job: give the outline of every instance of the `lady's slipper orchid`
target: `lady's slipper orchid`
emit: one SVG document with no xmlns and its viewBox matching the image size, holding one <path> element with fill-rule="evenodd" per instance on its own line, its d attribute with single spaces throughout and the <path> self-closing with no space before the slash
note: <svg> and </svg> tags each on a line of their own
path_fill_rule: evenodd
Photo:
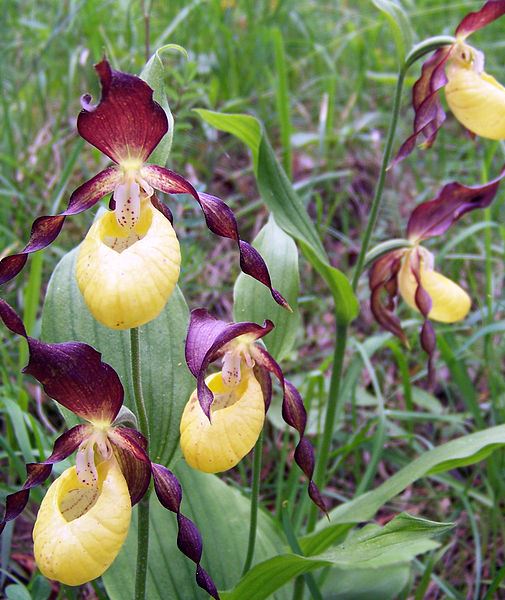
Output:
<svg viewBox="0 0 505 600">
<path fill-rule="evenodd" d="M 195 190 L 193 186 L 180 175 L 168 169 L 145 162 L 168 130 L 168 120 L 162 107 L 153 100 L 153 91 L 148 84 L 136 76 L 112 70 L 108 62 L 104 60 L 94 67 L 100 78 L 102 93 L 100 102 L 93 106 L 89 94 L 82 97 L 82 110 L 77 119 L 77 128 L 81 136 L 115 162 L 75 190 L 71 196 L 66 210 L 58 215 L 39 217 L 33 224 L 28 244 L 20 253 L 5 257 L 0 263 L 0 284 L 10 280 L 21 271 L 30 253 L 47 247 L 58 235 L 67 216 L 80 213 L 92 207 L 105 195 L 112 193 L 111 207 L 114 214 L 104 214 L 91 228 L 80 250 L 77 271 L 78 284 L 90 310 L 96 318 L 108 327 L 119 329 L 135 327 L 151 320 L 162 310 L 178 279 L 180 262 L 179 246 L 173 229 L 171 212 L 154 194 L 154 189 L 170 194 L 190 194 L 197 200 L 203 212 L 208 228 L 217 235 L 231 239 L 238 245 L 242 270 L 267 286 L 276 302 L 285 307 L 290 308 L 280 293 L 272 287 L 267 267 L 259 253 L 248 243 L 240 239 L 235 218 L 228 206 L 218 198 Z"/>
<path fill-rule="evenodd" d="M 409 306 L 422 314 L 424 321 L 420 336 L 422 346 L 429 357 L 429 376 L 433 376 L 433 357 L 436 345 L 436 338 L 430 320 L 448 323 L 464 320 L 470 309 L 471 302 L 467 293 L 457 284 L 434 270 L 434 257 L 428 250 L 420 245 L 422 241 L 442 235 L 467 212 L 489 206 L 496 194 L 501 180 L 505 174 L 505 169 L 498 178 L 482 186 L 467 187 L 457 182 L 450 183 L 443 187 L 435 199 L 419 204 L 411 215 L 407 227 L 407 237 L 411 246 L 394 250 L 384 255 L 375 262 L 370 270 L 369 283 L 371 294 L 371 307 L 376 320 L 385 328 L 407 344 L 407 338 L 395 313 L 397 299 L 399 294 Z"/>
<path fill-rule="evenodd" d="M 495 140 L 505 139 L 505 88 L 484 71 L 484 54 L 466 43 L 467 37 L 505 14 L 505 0 L 488 0 L 479 11 L 468 14 L 458 26 L 455 33 L 456 39 L 452 45 L 440 48 L 423 64 L 421 76 L 413 87 L 413 98 L 412 102 L 415 113 L 413 133 L 402 145 L 394 162 L 400 162 L 414 150 L 419 135 L 424 139 L 423 147 L 431 147 L 446 117 L 439 96 L 440 90 L 445 87 L 445 96 L 449 107 L 458 121 L 473 134 Z"/>
<path fill-rule="evenodd" d="M 308 491 L 310 497 L 322 511 L 326 511 L 324 500 L 312 479 L 314 468 L 314 453 L 311 444 L 304 436 L 307 417 L 301 396 L 294 386 L 286 379 L 279 365 L 257 341 L 269 333 L 275 325 L 267 320 L 262 326 L 251 322 L 229 323 L 216 319 L 204 309 L 192 310 L 186 345 L 186 359 L 189 369 L 197 379 L 197 388 L 186 405 L 181 422 L 181 446 L 185 459 L 192 467 L 207 472 L 219 472 L 232 468 L 253 448 L 261 432 L 266 412 L 270 404 L 272 392 L 270 373 L 277 378 L 283 391 L 282 415 L 286 423 L 297 430 L 300 436 L 295 452 L 295 460 L 309 480 Z M 218 359 L 222 359 L 222 371 L 206 378 L 206 372 L 210 364 Z"/>
<path fill-rule="evenodd" d="M 150 461 L 145 438 L 135 429 L 122 426 L 117 418 L 123 402 L 124 391 L 117 373 L 108 364 L 101 362 L 101 355 L 89 345 L 76 342 L 48 344 L 29 337 L 20 318 L 6 302 L 0 299 L 0 317 L 9 329 L 28 340 L 30 361 L 24 371 L 39 380 L 47 394 L 86 422 L 73 427 L 56 440 L 52 453 L 44 462 L 27 464 L 28 477 L 21 490 L 7 496 L 4 516 L 0 522 L 0 534 L 7 522 L 19 516 L 28 502 L 30 489 L 45 482 L 52 472 L 52 466 L 77 451 L 76 465 L 69 468 L 52 483 L 41 505 L 33 531 L 34 551 L 37 564 L 44 575 L 70 585 L 79 585 L 102 575 L 114 560 L 126 538 L 131 516 L 131 508 L 145 496 L 152 476 L 156 493 L 163 506 L 177 515 L 179 532 L 177 541 L 179 549 L 196 563 L 196 582 L 214 598 L 219 596 L 213 581 L 201 566 L 202 542 L 196 526 L 180 512 L 182 489 L 175 476 L 165 467 Z"/>
</svg>

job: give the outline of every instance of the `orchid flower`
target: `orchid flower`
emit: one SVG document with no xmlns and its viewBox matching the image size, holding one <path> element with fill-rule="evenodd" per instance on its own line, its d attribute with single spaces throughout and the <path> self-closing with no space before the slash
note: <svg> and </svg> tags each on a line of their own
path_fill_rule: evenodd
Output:
<svg viewBox="0 0 505 600">
<path fill-rule="evenodd" d="M 436 198 L 418 205 L 411 215 L 407 227 L 407 238 L 410 243 L 408 247 L 393 250 L 379 258 L 372 266 L 369 277 L 369 285 L 371 292 L 371 308 L 376 319 L 382 326 L 408 345 L 407 338 L 395 313 L 397 299 L 399 294 L 410 307 L 422 314 L 424 321 L 420 335 L 421 344 L 429 358 L 428 367 L 430 381 L 434 373 L 433 358 L 436 345 L 436 336 L 430 320 L 446 323 L 453 323 L 464 319 L 470 310 L 471 300 L 467 293 L 456 283 L 435 270 L 433 254 L 419 244 L 425 240 L 442 235 L 467 212 L 489 206 L 496 194 L 501 180 L 505 175 L 504 169 L 499 177 L 484 185 L 468 187 L 456 182 L 449 183 L 440 190 Z"/>
<path fill-rule="evenodd" d="M 204 309 L 192 310 L 186 345 L 186 361 L 191 372 L 197 379 L 197 387 L 187 403 L 180 424 L 182 450 L 187 463 L 194 468 L 206 472 L 215 473 L 231 469 L 254 447 L 263 427 L 265 416 L 270 404 L 272 392 L 270 373 L 276 377 L 283 391 L 282 415 L 286 422 L 298 431 L 300 438 L 295 451 L 295 460 L 309 480 L 308 489 L 309 496 L 322 511 L 326 512 L 324 500 L 312 479 L 314 468 L 314 453 L 311 445 L 304 435 L 307 417 L 301 396 L 293 384 L 286 379 L 280 366 L 258 341 L 269 333 L 275 325 L 267 319 L 262 326 L 252 322 L 228 323 L 215 318 Z M 206 372 L 211 363 L 222 359 L 222 370 L 206 378 Z"/>
<path fill-rule="evenodd" d="M 168 130 L 168 120 L 163 108 L 153 100 L 153 91 L 146 82 L 136 76 L 113 70 L 105 59 L 95 66 L 102 86 L 101 101 L 96 105 L 91 104 L 91 96 L 86 95 L 81 99 L 82 109 L 77 120 L 77 129 L 81 136 L 115 162 L 75 190 L 71 196 L 66 210 L 58 215 L 38 217 L 33 224 L 28 244 L 20 253 L 5 257 L 0 263 L 0 284 L 10 280 L 22 270 L 29 254 L 46 247 L 56 239 L 67 216 L 80 213 L 92 207 L 105 195 L 112 193 L 111 211 L 100 217 L 90 229 L 80 249 L 76 272 L 79 287 L 91 312 L 102 324 L 115 329 L 127 329 L 141 325 L 155 318 L 163 308 L 178 279 L 181 259 L 178 241 L 173 229 L 171 211 L 154 195 L 154 189 L 170 194 L 190 194 L 197 200 L 203 212 L 208 228 L 217 235 L 234 240 L 239 247 L 241 269 L 267 286 L 276 302 L 289 309 L 287 302 L 272 286 L 267 266 L 258 252 L 248 243 L 240 239 L 235 218 L 229 207 L 217 197 L 198 192 L 180 175 L 168 169 L 145 162 Z"/>
<path fill-rule="evenodd" d="M 434 142 L 438 132 L 446 117 L 439 96 L 441 89 L 445 87 L 445 94 L 448 106 L 458 121 L 473 134 L 495 140 L 505 139 L 505 88 L 484 70 L 484 54 L 466 43 L 467 37 L 505 14 L 505 0 L 488 0 L 479 11 L 470 13 L 463 19 L 456 29 L 454 44 L 440 48 L 423 64 L 421 76 L 414 85 L 412 102 L 415 113 L 413 133 L 402 145 L 394 162 L 399 162 L 408 156 L 414 149 L 419 135 L 424 139 L 423 147 L 429 148 Z"/>
<path fill-rule="evenodd" d="M 132 508 L 147 493 L 152 476 L 156 493 L 162 505 L 177 515 L 178 527 L 177 543 L 180 550 L 196 563 L 196 582 L 214 598 L 219 596 L 211 578 L 201 566 L 202 540 L 197 528 L 180 510 L 182 490 L 177 478 L 164 466 L 150 461 L 146 439 L 135 429 L 123 426 L 119 417 L 124 393 L 119 377 L 112 367 L 101 361 L 101 355 L 89 345 L 77 342 L 46 344 L 28 336 L 22 321 L 16 313 L 5 301 L 0 299 L 0 318 L 9 329 L 27 340 L 29 348 L 29 362 L 24 371 L 37 379 L 48 395 L 86 422 L 70 428 L 55 441 L 52 454 L 43 462 L 27 464 L 28 476 L 21 490 L 7 496 L 4 516 L 0 522 L 0 534 L 6 523 L 20 515 L 28 502 L 30 490 L 46 481 L 54 465 L 77 452 L 75 465 L 65 470 L 51 485 L 41 504 L 33 532 L 35 560 L 43 575 L 69 585 L 80 585 L 101 576 L 113 562 L 125 541 L 130 523 Z"/>
</svg>

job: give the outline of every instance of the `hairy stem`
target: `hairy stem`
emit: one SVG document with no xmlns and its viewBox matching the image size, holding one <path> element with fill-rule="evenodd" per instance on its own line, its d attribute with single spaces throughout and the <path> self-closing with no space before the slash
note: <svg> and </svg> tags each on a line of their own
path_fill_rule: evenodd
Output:
<svg viewBox="0 0 505 600">
<path fill-rule="evenodd" d="M 260 483 L 263 442 L 263 432 L 261 432 L 254 449 L 253 468 L 253 475 L 251 497 L 251 501 L 250 524 L 248 546 L 247 554 L 242 573 L 242 577 L 248 572 L 251 567 L 255 549 L 257 526 Z"/>
<path fill-rule="evenodd" d="M 402 92 L 406 69 L 404 66 L 398 74 L 390 123 L 380 171 L 365 232 L 358 257 L 352 281 L 352 286 L 355 291 L 364 266 L 365 258 L 376 222 L 382 199 L 388 165 L 391 159 L 392 150 L 398 119 Z"/>
<path fill-rule="evenodd" d="M 138 525 L 137 558 L 135 592 L 135 600 L 145 600 L 146 596 L 146 584 L 149 538 L 149 491 L 138 505 Z M 141 379 L 140 341 L 138 328 L 131 328 L 130 333 L 131 359 L 131 366 L 133 385 L 135 403 L 140 432 L 144 435 L 149 443 L 149 427 L 146 408 L 143 396 Z"/>
</svg>

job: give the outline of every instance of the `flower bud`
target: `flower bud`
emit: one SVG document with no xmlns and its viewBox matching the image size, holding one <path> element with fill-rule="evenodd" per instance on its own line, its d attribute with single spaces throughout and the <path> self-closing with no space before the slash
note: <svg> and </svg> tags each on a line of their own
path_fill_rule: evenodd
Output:
<svg viewBox="0 0 505 600">
<path fill-rule="evenodd" d="M 178 280 L 181 260 L 178 240 L 170 222 L 147 201 L 138 221 L 132 229 L 120 227 L 113 212 L 107 212 L 93 224 L 80 248 L 76 270 L 77 282 L 91 313 L 102 324 L 113 329 L 129 329 L 147 323 L 159 315 L 171 294 Z"/>
<path fill-rule="evenodd" d="M 205 415 L 199 403 L 196 389 L 192 394 L 183 413 L 180 426 L 182 451 L 188 464 L 194 468 L 209 473 L 215 473 L 225 471 L 235 466 L 254 447 L 263 427 L 265 416 L 265 406 L 262 390 L 251 369 L 242 365 L 242 373 L 240 384 L 229 386 L 224 383 L 221 372 L 211 375 L 206 379 L 206 383 L 215 396 L 211 408 L 211 422 Z"/>
<path fill-rule="evenodd" d="M 432 305 L 427 318 L 441 322 L 450 323 L 462 320 L 467 316 L 471 306 L 471 300 L 467 293 L 456 283 L 434 270 L 425 267 L 421 258 L 420 263 L 420 278 L 422 287 L 430 297 Z M 402 266 L 398 275 L 398 281 L 400 294 L 409 306 L 419 312 L 419 308 L 416 302 L 416 291 L 419 285 L 411 268 L 410 257 L 410 252 L 404 258 Z"/>
<path fill-rule="evenodd" d="M 75 467 L 70 467 L 52 483 L 41 504 L 33 532 L 35 560 L 42 574 L 49 578 L 73 586 L 81 585 L 102 575 L 116 558 L 127 536 L 131 517 L 131 503 L 127 485 L 122 473 L 116 463 L 111 461 L 104 461 L 98 467 L 98 478 L 97 487 L 89 487 L 79 481 Z"/>
<path fill-rule="evenodd" d="M 473 69 L 455 64 L 450 66 L 447 71 L 448 82 L 445 87 L 446 98 L 450 109 L 461 124 L 473 133 L 488 139 L 499 140 L 505 139 L 505 88 L 493 77 L 484 71 L 480 73 Z"/>
</svg>

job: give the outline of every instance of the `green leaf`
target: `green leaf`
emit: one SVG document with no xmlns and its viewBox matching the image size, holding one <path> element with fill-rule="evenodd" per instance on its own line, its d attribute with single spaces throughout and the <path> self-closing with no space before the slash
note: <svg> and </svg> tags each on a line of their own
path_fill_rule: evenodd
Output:
<svg viewBox="0 0 505 600">
<path fill-rule="evenodd" d="M 166 69 L 161 57 L 162 53 L 172 50 L 179 52 L 187 58 L 188 56 L 186 50 L 182 47 L 176 44 L 167 44 L 157 50 L 151 57 L 144 67 L 139 77 L 147 82 L 154 91 L 153 99 L 161 105 L 167 115 L 168 123 L 168 130 L 150 157 L 149 162 L 163 166 L 167 163 L 171 148 L 173 139 L 174 121 L 168 102 L 167 96 L 165 90 L 165 77 Z"/>
<path fill-rule="evenodd" d="M 409 564 L 402 564 L 381 568 L 379 577 L 376 569 L 343 570 L 334 568 L 330 570 L 325 578 L 322 590 L 325 600 L 371 600 L 393 600 L 399 598 L 401 593 L 409 582 L 411 569 Z"/>
<path fill-rule="evenodd" d="M 203 565 L 220 589 L 233 586 L 239 578 L 246 557 L 249 522 L 250 503 L 238 490 L 227 485 L 217 477 L 195 471 L 180 460 L 175 470 L 184 490 L 182 508 L 184 514 L 195 521 L 203 537 Z M 151 526 L 149 553 L 149 565 L 146 597 L 150 600 L 188 600 L 209 598 L 194 583 L 195 564 L 180 553 L 176 545 L 177 529 L 175 515 L 162 508 L 153 493 L 150 512 Z M 126 543 L 118 557 L 103 578 L 110 600 L 123 600 L 130 598 L 134 585 L 136 558 L 136 527 L 133 521 Z M 255 561 L 261 561 L 282 551 L 285 543 L 271 517 L 260 510 L 259 517 Z M 291 596 L 288 588 L 275 593 L 276 600 L 288 600 Z"/>
<path fill-rule="evenodd" d="M 343 273 L 331 266 L 317 231 L 304 206 L 282 168 L 259 121 L 252 116 L 241 114 L 226 114 L 197 108 L 198 113 L 207 123 L 220 130 L 230 133 L 246 144 L 252 152 L 254 169 L 261 197 L 275 218 L 278 225 L 287 233 L 299 242 L 306 257 L 327 283 L 334 298 L 337 318 L 341 324 L 348 323 L 358 315 L 359 305 L 348 280 Z"/>
<path fill-rule="evenodd" d="M 372 518 L 381 507 L 417 480 L 428 475 L 441 472 L 468 465 L 481 461 L 498 448 L 505 446 L 505 425 L 501 425 L 458 438 L 424 453 L 375 489 L 339 506 L 330 512 L 330 525 L 325 521 L 321 521 L 318 526 L 318 531 L 301 539 L 300 543 L 304 553 L 311 555 L 325 550 L 347 530 L 354 524 L 366 521 Z"/>
<path fill-rule="evenodd" d="M 344 543 L 323 554 L 309 557 L 292 554 L 286 554 L 274 557 L 257 565 L 247 573 L 233 590 L 222 594 L 223 600 L 263 600 L 292 578 L 315 569 L 327 566 L 348 570 L 365 569 L 377 569 L 410 562 L 415 556 L 437 548 L 440 544 L 430 538 L 448 532 L 454 525 L 449 523 L 438 523 L 406 514 L 400 514 L 383 528 L 371 524 L 349 536 Z"/>
<path fill-rule="evenodd" d="M 9 600 L 31 600 L 31 596 L 26 587 L 21 584 L 14 584 L 6 587 L 5 592 L 5 597 Z"/>
<path fill-rule="evenodd" d="M 268 350 L 279 362 L 292 351 L 300 321 L 300 316 L 297 304 L 298 300 L 299 286 L 298 253 L 295 242 L 276 223 L 272 215 L 269 220 L 259 233 L 253 242 L 253 246 L 261 253 L 268 267 L 274 287 L 279 290 L 289 303 L 293 311 L 292 313 L 272 302 L 270 293 L 263 285 L 243 273 L 239 275 L 234 288 L 234 320 L 239 321 L 249 320 L 260 324 L 266 319 L 272 320 L 275 325 L 274 329 L 264 340 Z"/>
<path fill-rule="evenodd" d="M 385 15 L 391 30 L 396 47 L 399 63 L 403 65 L 407 51 L 411 48 L 413 36 L 412 29 L 408 16 L 400 4 L 391 0 L 371 0 L 374 5 Z"/>
<path fill-rule="evenodd" d="M 169 464 L 179 452 L 179 424 L 182 411 L 195 385 L 194 380 L 187 369 L 184 356 L 184 340 L 186 335 L 189 316 L 187 305 L 181 292 L 177 287 L 160 316 L 140 329 L 142 381 L 151 434 L 150 452 L 153 461 Z M 42 336 L 46 342 L 59 342 L 73 340 L 86 342 L 101 351 L 104 360 L 112 365 L 118 373 L 125 389 L 125 404 L 134 411 L 133 391 L 131 377 L 129 331 L 120 331 L 109 329 L 99 324 L 89 312 L 78 288 L 74 275 L 77 253 L 76 249 L 63 257 L 54 272 L 49 283 L 43 311 Z"/>
</svg>

